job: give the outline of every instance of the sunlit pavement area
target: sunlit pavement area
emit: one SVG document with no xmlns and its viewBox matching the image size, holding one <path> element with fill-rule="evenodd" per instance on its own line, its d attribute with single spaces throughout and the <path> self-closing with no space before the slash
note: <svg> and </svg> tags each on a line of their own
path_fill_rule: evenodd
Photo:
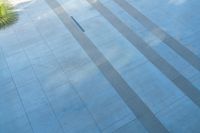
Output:
<svg viewBox="0 0 200 133">
<path fill-rule="evenodd" d="M 37 0 L 17 4 L 15 8 L 23 8 L 19 10 L 19 19 L 17 23 L 10 27 L 0 31 L 0 133 L 113 133 L 168 133 L 200 133 L 200 59 L 200 17 L 199 13 L 200 9 L 200 2 L 197 0 Z"/>
</svg>

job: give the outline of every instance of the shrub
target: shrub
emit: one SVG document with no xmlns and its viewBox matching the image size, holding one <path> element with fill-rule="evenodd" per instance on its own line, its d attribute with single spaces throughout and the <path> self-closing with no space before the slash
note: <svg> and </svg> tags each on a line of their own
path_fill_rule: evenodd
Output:
<svg viewBox="0 0 200 133">
<path fill-rule="evenodd" d="M 17 19 L 18 17 L 17 13 L 14 9 L 9 3 L 2 0 L 0 0 L 0 29 L 5 28 L 10 25 L 14 23 Z"/>
</svg>

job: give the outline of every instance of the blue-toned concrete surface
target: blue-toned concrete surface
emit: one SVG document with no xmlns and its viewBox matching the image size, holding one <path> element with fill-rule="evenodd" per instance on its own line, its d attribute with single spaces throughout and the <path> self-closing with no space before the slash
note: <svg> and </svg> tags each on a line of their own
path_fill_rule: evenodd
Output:
<svg viewBox="0 0 200 133">
<path fill-rule="evenodd" d="M 200 70 L 199 66 L 200 56 L 200 18 L 199 14 L 200 8 L 200 2 L 196 0 L 79 0 L 36 0 L 23 9 L 19 11 L 19 19 L 17 23 L 6 29 L 0 30 L 0 133 L 146 133 L 154 131 L 160 133 L 158 126 L 162 126 L 166 132 L 175 133 L 200 133 L 200 111 Z M 132 16 L 122 6 L 121 2 L 125 2 L 136 9 L 150 21 L 157 25 L 159 29 L 153 31 L 146 28 L 149 23 L 137 21 L 140 16 Z M 160 33 L 161 28 L 174 39 L 178 41 L 179 49 L 184 48 L 193 54 L 186 59 L 187 53 L 179 53 L 167 44 L 165 40 L 159 37 L 155 32 Z M 155 56 L 146 57 L 146 52 L 154 51 L 156 55 L 176 72 L 176 74 L 166 70 L 172 69 L 163 69 L 162 64 L 155 65 L 159 60 Z M 121 26 L 126 26 L 137 35 L 125 35 L 126 31 L 122 32 L 116 26 Z M 86 43 L 88 39 L 101 54 L 94 53 Z M 142 50 L 138 48 L 141 45 L 134 45 L 141 42 L 140 37 L 147 46 Z M 104 6 L 106 13 L 113 13 L 109 20 L 101 11 Z M 134 43 L 127 39 L 133 36 L 135 37 Z M 111 22 L 112 19 L 121 21 L 116 24 Z M 139 99 L 130 96 L 135 93 Z M 152 126 L 151 122 L 155 122 L 156 119 L 158 123 Z M 56 1 L 58 4 L 54 6 L 52 1 Z M 76 23 L 70 18 L 67 14 L 75 19 Z M 104 73 L 108 70 L 112 70 L 112 73 Z M 107 77 L 114 75 L 111 80 Z M 81 31 L 80 26 L 83 28 L 85 32 Z M 119 88 L 113 83 L 118 83 Z M 21 8 L 20 4 L 15 7 Z"/>
</svg>

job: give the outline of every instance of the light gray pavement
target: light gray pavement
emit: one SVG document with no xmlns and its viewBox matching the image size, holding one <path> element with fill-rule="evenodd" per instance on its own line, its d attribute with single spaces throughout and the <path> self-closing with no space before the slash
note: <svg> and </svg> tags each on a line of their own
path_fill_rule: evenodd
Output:
<svg viewBox="0 0 200 133">
<path fill-rule="evenodd" d="M 199 121 L 200 123 L 199 94 L 200 85 L 199 60 L 200 55 L 199 34 L 199 17 L 198 13 L 200 5 L 199 1 L 163 0 L 148 1 L 142 0 L 128 0 L 124 1 L 116 0 L 38 0 L 19 13 L 20 17 L 18 22 L 14 25 L 4 30 L 0 31 L 0 133 L 97 133 L 101 132 L 108 133 L 145 133 L 149 132 L 196 133 L 200 132 Z M 148 19 L 148 21 L 142 20 L 139 21 L 120 5 L 123 1 L 127 4 L 136 9 Z M 174 48 L 171 41 L 165 41 L 158 35 L 163 29 L 165 36 L 170 36 L 172 40 L 179 41 Z M 157 31 L 153 31 L 144 25 L 149 21 L 153 22 L 160 29 Z M 189 53 L 184 51 L 190 51 L 189 57 L 187 54 Z"/>
</svg>

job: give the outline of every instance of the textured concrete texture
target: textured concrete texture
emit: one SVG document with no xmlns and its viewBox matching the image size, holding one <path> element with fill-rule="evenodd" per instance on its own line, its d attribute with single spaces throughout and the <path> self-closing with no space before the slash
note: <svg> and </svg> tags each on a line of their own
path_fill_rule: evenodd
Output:
<svg viewBox="0 0 200 133">
<path fill-rule="evenodd" d="M 196 0 L 37 0 L 30 3 L 25 3 L 16 6 L 24 7 L 19 13 L 19 19 L 17 23 L 10 27 L 0 31 L 0 133 L 149 133 L 199 133 L 200 129 L 199 125 L 200 121 L 200 44 L 200 17 L 198 13 L 200 9 L 200 3 Z M 28 6 L 21 6 L 24 4 L 28 4 Z"/>
</svg>

